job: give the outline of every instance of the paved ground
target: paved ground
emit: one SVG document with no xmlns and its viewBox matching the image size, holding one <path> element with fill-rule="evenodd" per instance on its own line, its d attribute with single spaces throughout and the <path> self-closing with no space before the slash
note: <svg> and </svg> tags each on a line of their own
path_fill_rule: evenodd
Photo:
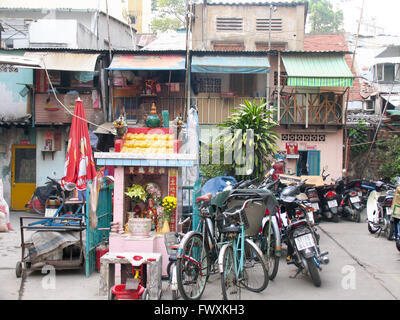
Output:
<svg viewBox="0 0 400 320">
<path fill-rule="evenodd" d="M 270 281 L 266 290 L 258 294 L 246 292 L 243 299 L 271 300 L 296 300 L 301 299 L 324 300 L 396 300 L 400 298 L 400 254 L 395 247 L 394 242 L 389 241 L 382 237 L 378 238 L 368 232 L 365 220 L 360 223 L 342 221 L 338 223 L 322 222 L 319 226 L 321 249 L 329 251 L 330 263 L 324 267 L 321 273 L 322 285 L 319 289 L 314 287 L 307 275 L 300 275 L 294 279 L 289 277 L 295 273 L 296 269 L 293 265 L 288 265 L 281 259 L 278 275 L 274 281 Z M 29 274 L 21 287 L 21 278 L 17 278 L 15 274 L 15 264 L 21 259 L 19 223 L 18 217 L 27 213 L 21 212 L 11 212 L 11 223 L 15 230 L 8 233 L 0 233 L 0 300 L 103 300 L 107 298 L 99 294 L 99 273 L 95 272 L 87 279 L 83 271 L 58 271 L 55 278 L 37 271 Z M 202 299 L 207 300 L 221 300 L 221 293 L 219 275 L 211 275 Z M 171 299 L 168 283 L 163 280 L 163 300 Z"/>
</svg>

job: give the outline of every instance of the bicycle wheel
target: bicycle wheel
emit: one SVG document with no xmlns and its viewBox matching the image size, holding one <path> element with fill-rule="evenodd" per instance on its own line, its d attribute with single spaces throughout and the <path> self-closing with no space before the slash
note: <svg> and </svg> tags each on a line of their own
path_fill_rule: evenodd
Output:
<svg viewBox="0 0 400 320">
<path fill-rule="evenodd" d="M 203 238 L 201 234 L 194 233 L 185 242 L 183 246 L 183 251 L 180 258 L 178 258 L 176 264 L 178 289 L 180 293 L 185 300 L 198 300 L 202 295 L 205 288 L 208 275 L 208 256 L 207 247 L 203 246 Z"/>
<path fill-rule="evenodd" d="M 243 286 L 249 290 L 255 292 L 260 292 L 264 290 L 267 286 L 269 282 L 269 276 L 267 268 L 258 250 L 256 250 L 257 247 L 255 243 L 248 239 L 245 239 L 245 255 L 243 273 L 242 279 L 240 281 Z"/>
<path fill-rule="evenodd" d="M 276 255 L 275 248 L 276 250 L 276 243 L 277 241 L 276 236 L 274 232 L 271 227 L 270 240 L 269 245 L 268 242 L 268 227 L 265 227 L 263 231 L 263 237 L 261 241 L 261 245 L 262 245 L 261 249 L 263 253 L 265 261 L 267 264 L 267 268 L 269 279 L 269 280 L 273 280 L 276 276 L 278 271 L 280 257 Z M 269 255 L 268 252 L 268 247 L 269 249 Z"/>
<path fill-rule="evenodd" d="M 241 291 L 239 279 L 236 277 L 235 262 L 232 245 L 230 244 L 223 253 L 223 271 L 221 274 L 221 284 L 223 300 L 230 300 L 228 299 L 237 300 L 241 300 Z"/>
</svg>

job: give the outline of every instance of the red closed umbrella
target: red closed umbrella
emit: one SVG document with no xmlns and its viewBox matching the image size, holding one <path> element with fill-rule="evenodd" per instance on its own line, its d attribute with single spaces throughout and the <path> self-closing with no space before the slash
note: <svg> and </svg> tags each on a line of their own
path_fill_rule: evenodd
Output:
<svg viewBox="0 0 400 320">
<path fill-rule="evenodd" d="M 74 114 L 72 118 L 70 133 L 67 150 L 66 159 L 64 167 L 64 176 L 61 180 L 61 183 L 64 188 L 67 183 L 75 183 L 78 190 L 86 190 L 87 186 L 87 181 L 91 181 L 96 175 L 95 165 L 92 152 L 87 123 L 83 120 L 86 118 L 82 101 L 78 98 L 76 102 Z"/>
</svg>

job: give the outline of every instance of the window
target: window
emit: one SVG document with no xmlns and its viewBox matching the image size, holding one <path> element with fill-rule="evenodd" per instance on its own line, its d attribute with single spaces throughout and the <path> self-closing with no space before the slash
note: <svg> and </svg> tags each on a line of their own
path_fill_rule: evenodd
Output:
<svg viewBox="0 0 400 320">
<path fill-rule="evenodd" d="M 221 79 L 219 78 L 200 78 L 199 91 L 201 93 L 220 93 L 221 91 Z"/>
<path fill-rule="evenodd" d="M 216 51 L 244 51 L 245 48 L 243 43 L 225 43 L 222 42 L 218 43 L 213 43 L 213 49 Z"/>
<path fill-rule="evenodd" d="M 231 74 L 230 77 L 230 87 L 231 91 L 238 94 L 239 96 L 244 97 L 252 97 L 255 89 L 256 87 L 256 75 L 254 74 Z"/>
<path fill-rule="evenodd" d="M 216 30 L 219 31 L 242 31 L 243 29 L 243 19 L 241 18 L 216 18 Z"/>
<path fill-rule="evenodd" d="M 280 85 L 283 86 L 287 85 L 287 73 L 283 71 L 282 73 L 281 71 L 280 82 L 281 82 Z M 274 73 L 274 86 L 277 86 L 278 84 L 278 73 L 276 70 Z"/>
<path fill-rule="evenodd" d="M 287 48 L 287 43 L 281 42 L 271 42 L 271 50 L 286 50 Z M 255 44 L 257 52 L 258 51 L 268 51 L 269 47 L 267 42 L 256 42 Z"/>
<path fill-rule="evenodd" d="M 383 66 L 382 64 L 378 64 L 376 67 L 376 80 L 379 81 L 383 81 Z"/>
<path fill-rule="evenodd" d="M 129 15 L 129 23 L 132 24 L 136 24 L 136 16 L 133 15 Z"/>
<path fill-rule="evenodd" d="M 382 81 L 389 82 L 400 81 L 399 67 L 399 63 L 393 64 L 395 63 L 387 63 L 383 64 L 377 64 L 375 67 L 376 77 L 376 81 Z"/>
<path fill-rule="evenodd" d="M 270 19 L 261 18 L 257 18 L 256 21 L 256 31 L 269 32 L 271 26 L 271 32 L 277 32 L 282 31 L 282 19 L 280 18 L 271 19 L 271 22 Z"/>
</svg>

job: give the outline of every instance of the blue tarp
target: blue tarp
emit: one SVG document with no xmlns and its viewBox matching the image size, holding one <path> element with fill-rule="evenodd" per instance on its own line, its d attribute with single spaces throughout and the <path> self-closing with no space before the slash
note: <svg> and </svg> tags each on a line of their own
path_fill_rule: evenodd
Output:
<svg viewBox="0 0 400 320">
<path fill-rule="evenodd" d="M 191 72 L 198 73 L 245 73 L 249 74 L 262 73 L 268 73 L 270 69 L 270 65 L 267 57 L 231 56 L 214 56 L 207 55 L 203 56 L 193 56 L 191 64 Z"/>
<path fill-rule="evenodd" d="M 236 184 L 237 180 L 233 177 L 229 176 L 219 176 L 211 179 L 206 182 L 201 189 L 201 194 L 203 195 L 208 193 L 212 193 L 213 197 L 214 197 L 217 192 L 221 192 L 227 186 L 228 186 L 227 182 L 229 181 L 232 184 Z"/>
</svg>

